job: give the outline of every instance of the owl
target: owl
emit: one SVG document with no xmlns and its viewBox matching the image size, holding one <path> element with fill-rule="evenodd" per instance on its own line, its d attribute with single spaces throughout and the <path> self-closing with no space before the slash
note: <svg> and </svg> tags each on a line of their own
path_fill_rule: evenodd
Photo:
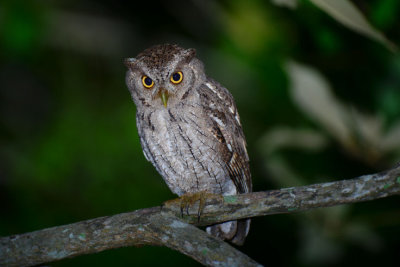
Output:
<svg viewBox="0 0 400 267">
<path fill-rule="evenodd" d="M 233 97 L 227 89 L 205 74 L 203 63 L 196 56 L 195 49 L 185 49 L 175 45 L 164 44 L 151 47 L 143 51 L 135 58 L 128 58 L 124 60 L 128 70 L 126 76 L 126 83 L 137 109 L 136 120 L 141 145 L 146 159 L 151 162 L 162 177 L 172 192 L 180 196 L 201 192 L 205 192 L 223 195 L 232 195 L 251 192 L 252 187 L 246 143 L 237 109 Z M 246 219 L 213 225 L 206 228 L 207 232 L 223 240 L 227 240 L 238 245 L 242 245 L 248 233 L 250 225 L 250 219 Z"/>
</svg>

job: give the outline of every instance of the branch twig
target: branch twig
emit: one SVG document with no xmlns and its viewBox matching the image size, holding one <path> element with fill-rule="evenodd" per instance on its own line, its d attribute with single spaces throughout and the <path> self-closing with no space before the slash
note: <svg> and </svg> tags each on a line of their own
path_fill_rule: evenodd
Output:
<svg viewBox="0 0 400 267">
<path fill-rule="evenodd" d="M 213 266 L 227 266 L 233 261 L 243 266 L 253 266 L 258 264 L 227 244 L 212 237 L 185 222 L 197 225 L 207 225 L 230 220 L 281 213 L 288 213 L 335 205 L 365 201 L 400 194 L 400 164 L 394 168 L 381 173 L 363 176 L 353 179 L 278 190 L 274 190 L 233 196 L 225 196 L 222 202 L 219 196 L 208 199 L 200 221 L 198 223 L 196 212 L 179 220 L 180 212 L 180 202 L 176 200 L 166 202 L 164 206 L 139 210 L 107 217 L 102 217 L 67 225 L 44 229 L 34 232 L 0 238 L 0 266 L 29 266 L 53 261 L 84 254 L 88 254 L 119 247 L 137 245 L 164 245 L 183 253 L 206 265 Z M 191 207 L 197 211 L 197 206 Z"/>
</svg>

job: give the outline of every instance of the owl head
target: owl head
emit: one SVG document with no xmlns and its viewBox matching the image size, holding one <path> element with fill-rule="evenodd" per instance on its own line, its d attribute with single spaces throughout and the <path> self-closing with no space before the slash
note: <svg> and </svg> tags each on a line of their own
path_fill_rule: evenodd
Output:
<svg viewBox="0 0 400 267">
<path fill-rule="evenodd" d="M 200 60 L 195 57 L 196 53 L 194 49 L 184 49 L 176 45 L 166 44 L 151 47 L 145 50 L 135 58 L 129 58 L 125 59 L 125 64 L 128 69 L 126 77 L 126 82 L 137 108 L 150 107 L 160 109 L 174 106 L 185 100 L 190 94 L 194 90 L 204 82 L 205 78 L 203 65 Z"/>
</svg>

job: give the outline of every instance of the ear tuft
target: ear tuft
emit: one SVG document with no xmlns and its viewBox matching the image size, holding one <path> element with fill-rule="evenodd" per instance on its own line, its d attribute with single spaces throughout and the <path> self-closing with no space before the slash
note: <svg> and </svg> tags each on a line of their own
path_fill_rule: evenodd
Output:
<svg viewBox="0 0 400 267">
<path fill-rule="evenodd" d="M 186 49 L 184 52 L 184 56 L 185 56 L 187 62 L 191 61 L 192 58 L 196 56 L 196 50 L 193 48 L 188 48 L 190 49 Z"/>
<path fill-rule="evenodd" d="M 124 61 L 124 63 L 126 67 L 131 69 L 134 68 L 135 62 L 136 62 L 136 58 L 125 58 Z"/>
</svg>

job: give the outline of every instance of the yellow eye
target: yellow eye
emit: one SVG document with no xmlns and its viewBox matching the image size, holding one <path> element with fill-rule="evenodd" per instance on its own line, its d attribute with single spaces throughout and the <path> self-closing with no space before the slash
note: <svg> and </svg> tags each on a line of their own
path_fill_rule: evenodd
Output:
<svg viewBox="0 0 400 267">
<path fill-rule="evenodd" d="M 150 78 L 149 77 L 144 75 L 142 78 L 142 80 L 143 86 L 147 88 L 147 89 L 151 89 L 154 85 L 154 81 Z"/>
<path fill-rule="evenodd" d="M 170 79 L 172 83 L 176 84 L 180 84 L 178 83 L 182 82 L 183 78 L 183 74 L 180 70 L 179 72 L 177 72 L 173 74 L 172 75 Z"/>
</svg>

